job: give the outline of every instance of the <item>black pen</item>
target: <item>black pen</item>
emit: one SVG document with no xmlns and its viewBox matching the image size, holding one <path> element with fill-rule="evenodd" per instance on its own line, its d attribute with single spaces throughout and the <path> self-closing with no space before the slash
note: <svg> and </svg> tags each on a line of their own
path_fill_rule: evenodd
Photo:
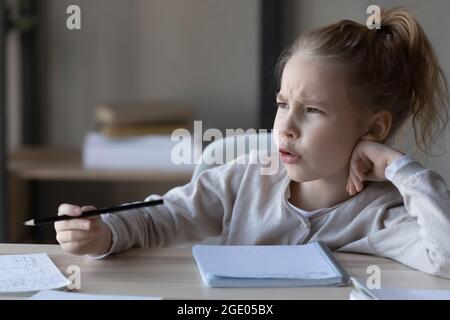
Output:
<svg viewBox="0 0 450 320">
<path fill-rule="evenodd" d="M 102 214 L 107 213 L 111 213 L 125 211 L 138 208 L 163 204 L 163 199 L 155 200 L 135 203 L 122 205 L 106 208 L 91 210 L 82 212 L 82 214 L 78 216 L 73 216 L 63 215 L 45 218 L 35 219 L 30 220 L 25 222 L 24 225 L 29 226 L 34 226 L 47 224 L 52 223 L 59 221 L 75 219 L 84 218 Z"/>
</svg>

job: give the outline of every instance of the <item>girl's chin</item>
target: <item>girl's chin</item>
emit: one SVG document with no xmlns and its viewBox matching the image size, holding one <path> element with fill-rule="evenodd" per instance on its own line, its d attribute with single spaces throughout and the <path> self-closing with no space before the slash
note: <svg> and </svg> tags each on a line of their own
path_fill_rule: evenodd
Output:
<svg viewBox="0 0 450 320">
<path fill-rule="evenodd" d="M 297 182 L 306 182 L 315 180 L 320 179 L 320 175 L 315 174 L 311 174 L 311 170 L 307 170 L 305 171 L 303 167 L 298 165 L 284 165 L 285 168 L 288 176 L 289 176 L 290 180 Z"/>
<path fill-rule="evenodd" d="M 305 175 L 298 172 L 295 172 L 291 170 L 288 170 L 287 172 L 290 179 L 291 180 L 297 182 L 305 182 L 310 181 L 315 179 L 311 179 L 311 177 L 306 177 Z"/>
</svg>

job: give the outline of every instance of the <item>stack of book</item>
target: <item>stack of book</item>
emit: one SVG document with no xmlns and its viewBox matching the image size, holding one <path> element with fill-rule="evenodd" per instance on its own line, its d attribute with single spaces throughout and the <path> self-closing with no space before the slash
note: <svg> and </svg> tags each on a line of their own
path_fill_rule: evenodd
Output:
<svg viewBox="0 0 450 320">
<path fill-rule="evenodd" d="M 83 164 L 85 168 L 92 169 L 153 169 L 187 171 L 193 171 L 194 162 L 182 164 L 172 159 L 172 150 L 181 141 L 172 141 L 171 136 L 174 130 L 182 128 L 190 131 L 192 127 L 192 109 L 186 106 L 169 103 L 107 103 L 96 106 L 95 111 L 95 121 L 97 130 L 86 135 L 83 147 Z M 194 147 L 193 142 L 182 141 L 188 146 Z"/>
<path fill-rule="evenodd" d="M 192 125 L 192 109 L 186 106 L 172 103 L 155 102 L 151 103 L 136 102 L 134 103 L 107 103 L 99 104 L 95 109 L 95 119 L 99 132 L 109 137 L 131 137 L 156 134 L 170 134 L 175 130 L 179 128 L 190 128 Z"/>
</svg>

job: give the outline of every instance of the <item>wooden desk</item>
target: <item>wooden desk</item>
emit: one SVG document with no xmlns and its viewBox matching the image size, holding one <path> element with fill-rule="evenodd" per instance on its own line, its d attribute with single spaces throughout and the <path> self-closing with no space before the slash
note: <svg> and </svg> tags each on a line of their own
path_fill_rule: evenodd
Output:
<svg viewBox="0 0 450 320">
<path fill-rule="evenodd" d="M 23 222 L 32 218 L 30 215 L 30 197 L 29 186 L 32 181 L 57 181 L 68 182 L 79 181 L 136 182 L 163 183 L 174 186 L 182 185 L 189 182 L 193 172 L 184 172 L 153 170 L 90 170 L 83 168 L 81 153 L 79 150 L 61 150 L 38 147 L 30 147 L 13 152 L 8 159 L 9 187 L 9 212 L 14 213 L 9 215 L 9 242 L 30 242 L 31 236 L 28 229 L 21 228 Z"/>
<path fill-rule="evenodd" d="M 159 296 L 165 299 L 249 299 L 253 300 L 264 299 L 348 299 L 352 287 L 302 288 L 209 288 L 204 285 L 192 256 L 190 248 L 147 249 L 137 248 L 99 260 L 95 260 L 85 256 L 76 256 L 65 253 L 56 245 L 36 245 L 0 244 L 0 254 L 48 253 L 50 257 L 64 274 L 69 265 L 78 265 L 81 270 L 81 293 L 155 296 Z M 450 280 L 424 274 L 387 259 L 366 255 L 334 253 L 338 260 L 350 275 L 362 279 L 367 279 L 368 275 L 366 271 L 368 266 L 377 264 L 381 269 L 381 287 L 388 287 L 438 289 L 450 289 Z"/>
</svg>

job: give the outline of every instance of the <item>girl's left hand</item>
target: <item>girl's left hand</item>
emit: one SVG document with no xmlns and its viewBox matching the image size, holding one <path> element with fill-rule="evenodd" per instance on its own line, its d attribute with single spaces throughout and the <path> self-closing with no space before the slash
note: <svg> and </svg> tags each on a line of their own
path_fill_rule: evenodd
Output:
<svg viewBox="0 0 450 320">
<path fill-rule="evenodd" d="M 380 143 L 366 140 L 360 140 L 356 145 L 352 153 L 349 169 L 349 174 L 346 191 L 352 196 L 358 192 L 362 191 L 365 186 L 364 182 L 373 181 L 386 181 L 385 173 L 386 167 L 404 154 Z"/>
</svg>

